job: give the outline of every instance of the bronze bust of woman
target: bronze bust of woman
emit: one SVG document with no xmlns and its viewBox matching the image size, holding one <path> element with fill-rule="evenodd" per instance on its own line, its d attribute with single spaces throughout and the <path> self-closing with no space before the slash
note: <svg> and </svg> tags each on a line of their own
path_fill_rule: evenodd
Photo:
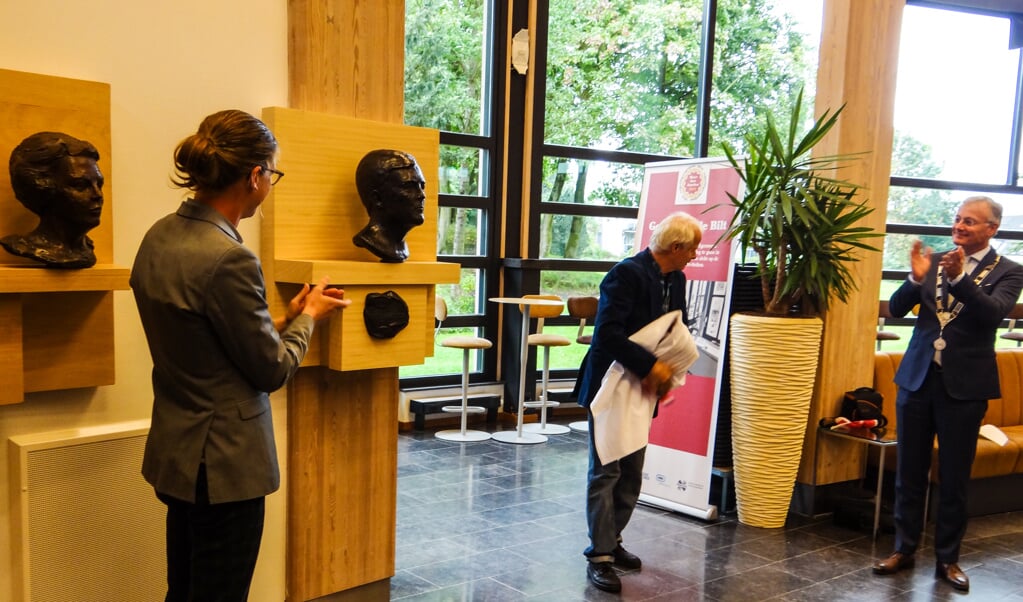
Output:
<svg viewBox="0 0 1023 602">
<path fill-rule="evenodd" d="M 98 167 L 99 153 L 91 143 L 60 132 L 39 132 L 26 138 L 12 151 L 9 167 L 12 188 L 17 199 L 28 209 L 39 216 L 39 223 L 35 229 L 25 234 L 11 234 L 0 239 L 0 244 L 9 253 L 38 261 L 50 268 L 76 269 L 90 267 L 96 263 L 93 242 L 85 233 L 99 225 L 103 204 L 102 189 L 104 178 Z"/>
<path fill-rule="evenodd" d="M 404 262 L 408 257 L 408 248 L 404 238 L 409 230 L 424 223 L 425 191 L 425 179 L 414 157 L 408 153 L 396 150 L 380 149 L 367 153 L 358 164 L 355 176 L 357 190 L 369 216 L 369 223 L 352 238 L 356 246 L 366 248 L 385 262 Z"/>
</svg>

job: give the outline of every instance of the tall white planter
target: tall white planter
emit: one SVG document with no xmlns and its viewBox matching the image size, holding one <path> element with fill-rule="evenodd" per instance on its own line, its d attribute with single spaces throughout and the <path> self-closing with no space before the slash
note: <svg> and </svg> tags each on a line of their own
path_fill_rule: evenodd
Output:
<svg viewBox="0 0 1023 602">
<path fill-rule="evenodd" d="M 823 323 L 819 318 L 774 317 L 739 313 L 732 316 L 729 329 L 731 371 L 733 466 L 739 521 L 750 526 L 773 528 L 784 526 L 799 466 L 809 408 L 815 383 Z"/>
</svg>

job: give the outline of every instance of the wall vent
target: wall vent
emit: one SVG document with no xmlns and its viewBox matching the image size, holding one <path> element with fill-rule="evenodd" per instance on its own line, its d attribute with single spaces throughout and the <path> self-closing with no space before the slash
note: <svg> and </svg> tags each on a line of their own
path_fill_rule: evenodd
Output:
<svg viewBox="0 0 1023 602">
<path fill-rule="evenodd" d="M 164 535 L 165 508 L 139 473 L 149 420 L 92 428 L 17 436 L 9 439 L 13 575 L 15 600 L 29 602 L 149 602 L 162 600 L 166 591 Z"/>
</svg>

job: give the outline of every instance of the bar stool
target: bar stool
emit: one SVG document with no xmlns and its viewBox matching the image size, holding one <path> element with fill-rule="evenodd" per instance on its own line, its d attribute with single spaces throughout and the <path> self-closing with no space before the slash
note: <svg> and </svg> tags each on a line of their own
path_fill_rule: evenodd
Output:
<svg viewBox="0 0 1023 602">
<path fill-rule="evenodd" d="M 570 316 L 578 319 L 579 323 L 576 340 L 577 344 L 590 345 L 593 335 L 585 334 L 584 330 L 588 321 L 592 324 L 596 316 L 598 304 L 598 297 L 594 296 L 572 296 L 567 299 L 567 309 Z M 571 430 L 579 432 L 589 432 L 588 420 L 571 422 L 568 426 Z"/>
<path fill-rule="evenodd" d="M 487 412 L 486 408 L 468 405 L 469 365 L 469 355 L 471 350 L 487 349 L 493 346 L 490 340 L 484 338 L 469 336 L 453 336 L 439 341 L 441 347 L 463 349 L 462 376 L 462 399 L 460 405 L 445 406 L 440 409 L 444 412 L 453 413 L 460 413 L 461 417 L 460 429 L 454 429 L 442 430 L 435 433 L 435 437 L 444 440 L 460 442 L 471 442 L 484 441 L 491 438 L 491 434 L 485 431 L 473 430 L 467 430 L 467 419 L 469 414 L 481 414 Z M 447 305 L 443 298 L 437 296 L 435 307 L 435 319 L 437 323 L 435 334 L 439 331 L 441 323 L 447 316 Z"/>
<path fill-rule="evenodd" d="M 540 408 L 541 419 L 539 423 L 526 424 L 523 428 L 526 432 L 548 435 L 555 435 L 568 433 L 571 429 L 563 425 L 547 424 L 547 408 L 560 406 L 559 402 L 549 400 L 549 363 L 550 347 L 567 346 L 572 343 L 567 337 L 560 335 L 543 333 L 544 319 L 556 317 L 561 314 L 564 307 L 563 303 L 540 306 L 534 307 L 532 317 L 537 319 L 536 333 L 528 335 L 528 346 L 543 347 L 543 361 L 541 399 L 537 401 L 524 402 L 524 408 Z M 540 299 L 552 301 L 562 301 L 558 295 L 523 295 L 523 299 Z"/>
</svg>

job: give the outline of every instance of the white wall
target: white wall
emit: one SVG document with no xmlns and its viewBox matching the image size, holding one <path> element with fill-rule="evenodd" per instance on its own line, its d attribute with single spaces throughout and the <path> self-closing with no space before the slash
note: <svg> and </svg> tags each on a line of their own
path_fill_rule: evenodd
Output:
<svg viewBox="0 0 1023 602">
<path fill-rule="evenodd" d="M 224 108 L 238 108 L 259 115 L 262 107 L 287 105 L 287 3 L 282 0 L 76 0 L 0 0 L 0 68 L 109 83 L 111 87 L 112 174 L 108 174 L 107 201 L 114 206 L 114 264 L 129 268 L 142 235 L 152 222 L 176 209 L 183 192 L 169 186 L 172 152 L 178 141 L 194 131 L 205 115 Z M 116 386 L 29 395 L 24 403 L 0 407 L 0 600 L 10 598 L 10 515 L 6 441 L 10 436 L 148 418 L 150 413 L 149 356 L 130 292 L 115 292 Z M 251 601 L 284 600 L 284 489 L 268 498 L 267 523 Z M 283 395 L 274 395 L 274 409 L 281 461 L 286 448 Z M 240 227 L 248 245 L 258 252 L 258 222 L 249 220 Z"/>
</svg>

